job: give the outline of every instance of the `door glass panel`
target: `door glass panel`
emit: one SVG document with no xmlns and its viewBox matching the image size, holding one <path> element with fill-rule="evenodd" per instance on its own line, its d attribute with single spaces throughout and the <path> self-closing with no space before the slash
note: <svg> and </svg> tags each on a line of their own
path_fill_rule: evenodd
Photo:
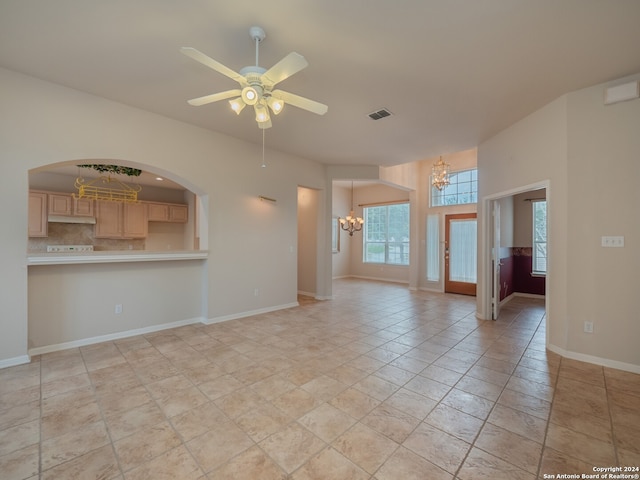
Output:
<svg viewBox="0 0 640 480">
<path fill-rule="evenodd" d="M 460 220 L 451 220 L 450 225 L 449 266 L 449 280 L 459 282 L 472 283 L 476 283 L 477 279 L 477 223 L 476 219 L 462 219 Z"/>
</svg>

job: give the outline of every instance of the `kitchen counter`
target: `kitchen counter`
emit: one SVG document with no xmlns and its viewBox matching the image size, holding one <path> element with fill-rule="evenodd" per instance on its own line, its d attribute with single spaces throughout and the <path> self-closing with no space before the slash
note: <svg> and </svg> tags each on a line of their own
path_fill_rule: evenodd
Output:
<svg viewBox="0 0 640 480">
<path fill-rule="evenodd" d="M 134 250 L 132 251 L 109 251 L 75 252 L 63 253 L 59 252 L 51 253 L 27 253 L 27 265 L 53 265 L 76 264 L 105 263 L 139 262 L 160 261 L 191 260 L 208 259 L 208 251 L 152 251 Z"/>
</svg>

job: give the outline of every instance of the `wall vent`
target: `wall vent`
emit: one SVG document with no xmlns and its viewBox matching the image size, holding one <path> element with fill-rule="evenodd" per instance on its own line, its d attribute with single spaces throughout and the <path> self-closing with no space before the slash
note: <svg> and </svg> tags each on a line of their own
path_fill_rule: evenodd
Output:
<svg viewBox="0 0 640 480">
<path fill-rule="evenodd" d="M 605 105 L 609 105 L 620 102 L 635 99 L 640 97 L 640 82 L 638 81 L 628 83 L 608 88 L 605 90 L 604 103 Z"/>
<path fill-rule="evenodd" d="M 369 117 L 374 120 L 378 120 L 392 115 L 392 114 L 388 109 L 384 108 L 378 110 L 368 114 Z"/>
</svg>

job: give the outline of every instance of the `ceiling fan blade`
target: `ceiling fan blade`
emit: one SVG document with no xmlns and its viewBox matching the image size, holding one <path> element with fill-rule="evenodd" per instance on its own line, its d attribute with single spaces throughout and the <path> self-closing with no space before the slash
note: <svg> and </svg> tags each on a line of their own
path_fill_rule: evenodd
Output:
<svg viewBox="0 0 640 480">
<path fill-rule="evenodd" d="M 328 110 L 328 106 L 310 99 L 280 90 L 274 90 L 272 93 L 273 96 L 282 100 L 286 103 L 319 115 L 324 115 Z"/>
<path fill-rule="evenodd" d="M 204 96 L 188 100 L 188 103 L 193 106 L 200 106 L 218 101 L 227 99 L 232 97 L 236 97 L 241 95 L 241 89 L 235 89 L 213 94 Z"/>
<path fill-rule="evenodd" d="M 270 68 L 261 77 L 261 79 L 265 85 L 272 86 L 284 80 L 308 66 L 307 60 L 301 55 L 295 52 L 292 52 Z"/>
<path fill-rule="evenodd" d="M 245 81 L 245 77 L 211 58 L 199 51 L 191 47 L 181 47 L 180 51 L 187 56 L 212 69 L 232 79 L 241 83 Z"/>
</svg>

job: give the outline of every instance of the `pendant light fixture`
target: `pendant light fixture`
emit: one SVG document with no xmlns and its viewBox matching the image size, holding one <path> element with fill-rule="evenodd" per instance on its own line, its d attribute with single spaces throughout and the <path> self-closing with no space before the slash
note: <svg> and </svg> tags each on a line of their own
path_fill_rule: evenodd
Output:
<svg viewBox="0 0 640 480">
<path fill-rule="evenodd" d="M 364 222 L 363 218 L 355 216 L 353 206 L 353 180 L 351 183 L 351 207 L 350 214 L 344 218 L 339 217 L 339 222 L 342 229 L 348 232 L 350 236 L 353 236 L 353 233 L 362 230 Z"/>
</svg>

